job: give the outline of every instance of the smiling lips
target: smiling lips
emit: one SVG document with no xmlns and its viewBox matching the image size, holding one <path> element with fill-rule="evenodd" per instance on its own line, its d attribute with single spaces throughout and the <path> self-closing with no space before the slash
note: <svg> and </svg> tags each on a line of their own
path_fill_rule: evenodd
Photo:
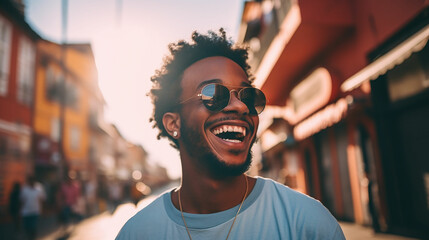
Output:
<svg viewBox="0 0 429 240">
<path fill-rule="evenodd" d="M 243 141 L 245 136 L 246 136 L 246 128 L 240 126 L 226 125 L 221 125 L 212 129 L 212 133 L 216 136 L 220 138 L 225 141 L 235 143 L 239 143 Z"/>
</svg>

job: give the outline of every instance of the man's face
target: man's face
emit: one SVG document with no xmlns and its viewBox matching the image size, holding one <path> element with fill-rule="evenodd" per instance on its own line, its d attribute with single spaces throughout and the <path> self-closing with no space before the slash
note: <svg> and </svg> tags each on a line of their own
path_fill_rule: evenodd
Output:
<svg viewBox="0 0 429 240">
<path fill-rule="evenodd" d="M 195 97 L 195 99 L 184 103 L 181 110 L 181 136 L 180 141 L 181 151 L 187 151 L 187 154 L 191 157 L 191 161 L 204 171 L 216 176 L 230 176 L 239 175 L 248 169 L 251 161 L 250 149 L 255 139 L 259 120 L 258 115 L 250 115 L 247 106 L 237 98 L 237 92 L 231 92 L 229 104 L 219 112 L 214 112 L 207 109 L 199 97 Z M 193 64 L 185 70 L 183 76 L 181 84 L 182 88 L 182 92 L 181 101 L 186 100 L 195 96 L 200 93 L 202 88 L 208 84 L 213 83 L 221 84 L 225 86 L 230 90 L 240 90 L 241 88 L 251 86 L 243 69 L 233 61 L 224 57 L 208 57 Z"/>
</svg>

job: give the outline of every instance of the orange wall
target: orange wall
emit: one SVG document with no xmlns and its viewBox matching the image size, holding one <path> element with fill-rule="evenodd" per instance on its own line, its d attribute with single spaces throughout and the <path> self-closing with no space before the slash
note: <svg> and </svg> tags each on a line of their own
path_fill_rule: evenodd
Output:
<svg viewBox="0 0 429 240">
<path fill-rule="evenodd" d="M 34 112 L 35 110 L 34 119 L 34 131 L 39 134 L 50 136 L 51 134 L 51 126 L 53 117 L 59 119 L 60 111 L 59 104 L 49 101 L 46 97 L 45 89 L 46 87 L 46 68 L 42 66 L 40 62 L 39 62 L 36 68 L 36 80 L 37 78 L 35 89 L 35 105 Z M 52 63 L 48 65 L 50 66 L 54 72 L 59 72 L 61 71 L 59 66 Z"/>
<path fill-rule="evenodd" d="M 91 87 L 96 80 L 96 72 L 95 63 L 91 54 L 82 53 L 74 49 L 68 49 L 66 54 L 67 58 L 66 65 L 67 73 L 67 77 L 66 81 L 71 82 L 77 90 L 78 94 L 77 102 L 75 108 L 67 107 L 64 112 L 64 122 L 65 126 L 63 143 L 65 155 L 69 162 L 71 169 L 79 170 L 85 167 L 88 159 L 89 139 L 89 128 L 88 124 L 89 110 L 89 96 L 91 93 Z M 37 69 L 36 103 L 35 107 L 34 128 L 36 133 L 48 136 L 51 136 L 52 126 L 52 120 L 55 118 L 59 120 L 61 112 L 60 105 L 56 102 L 51 101 L 46 98 L 46 73 L 49 66 L 55 73 L 61 74 L 61 69 L 60 62 L 61 46 L 47 41 L 42 41 L 37 45 L 41 59 L 47 59 L 45 66 L 39 61 Z M 72 148 L 71 143 L 71 136 L 72 128 L 79 129 L 79 140 L 76 148 Z"/>
</svg>

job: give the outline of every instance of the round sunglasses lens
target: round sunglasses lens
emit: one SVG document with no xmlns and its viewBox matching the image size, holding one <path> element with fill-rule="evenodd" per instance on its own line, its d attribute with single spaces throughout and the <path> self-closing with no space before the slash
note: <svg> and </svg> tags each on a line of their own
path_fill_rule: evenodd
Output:
<svg viewBox="0 0 429 240">
<path fill-rule="evenodd" d="M 245 103 L 248 108 L 250 112 L 250 114 L 256 115 L 261 113 L 264 109 L 266 104 L 266 99 L 264 94 L 261 90 L 254 88 L 249 88 L 243 88 L 240 92 L 240 98 L 243 103 Z"/>
<path fill-rule="evenodd" d="M 224 86 L 217 84 L 209 84 L 204 87 L 201 92 L 201 98 L 203 102 L 207 109 L 211 111 L 219 111 L 221 110 L 228 105 L 229 99 L 229 89 Z"/>
</svg>

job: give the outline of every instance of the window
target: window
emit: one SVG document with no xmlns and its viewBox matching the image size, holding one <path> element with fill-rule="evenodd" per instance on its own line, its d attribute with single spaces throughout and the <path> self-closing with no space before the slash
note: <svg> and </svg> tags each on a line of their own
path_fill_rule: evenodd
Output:
<svg viewBox="0 0 429 240">
<path fill-rule="evenodd" d="M 65 100 L 66 106 L 76 109 L 78 108 L 79 93 L 78 88 L 71 80 L 72 79 L 68 79 L 68 80 L 66 83 L 66 95 Z"/>
<path fill-rule="evenodd" d="M 51 100 L 51 102 L 54 98 L 56 90 L 55 82 L 55 75 L 53 70 L 49 65 L 46 69 L 45 74 L 45 93 L 46 99 Z"/>
<path fill-rule="evenodd" d="M 61 134 L 60 130 L 60 122 L 58 118 L 52 118 L 51 123 L 51 139 L 56 142 L 58 142 L 60 139 Z"/>
<path fill-rule="evenodd" d="M 72 126 L 70 130 L 70 148 L 73 150 L 77 151 L 79 149 L 79 145 L 81 136 L 81 132 L 79 127 L 75 126 Z"/>
<path fill-rule="evenodd" d="M 79 95 L 79 90 L 75 83 L 68 77 L 66 81 L 64 86 L 64 79 L 62 74 L 54 71 L 51 67 L 48 67 L 46 71 L 46 98 L 53 102 L 57 102 L 61 104 L 63 100 L 65 105 L 65 106 L 77 109 L 78 105 Z"/>
<path fill-rule="evenodd" d="M 62 94 L 60 93 L 64 92 L 63 87 L 63 79 L 62 75 L 58 72 L 54 71 L 52 67 L 48 67 L 46 71 L 45 83 L 46 89 L 45 88 L 46 94 L 46 98 L 51 101 L 60 103 L 62 99 Z"/>
<path fill-rule="evenodd" d="M 11 44 L 12 30 L 11 25 L 6 19 L 1 16 L 0 17 L 0 96 L 5 96 L 7 95 L 8 87 L 9 76 L 10 56 Z"/>
<path fill-rule="evenodd" d="M 35 65 L 35 50 L 33 45 L 31 41 L 27 38 L 21 38 L 18 58 L 18 74 L 17 72 L 18 80 L 17 97 L 20 102 L 27 105 L 31 104 L 33 100 L 34 78 L 35 73 L 34 69 Z"/>
<path fill-rule="evenodd" d="M 419 52 L 413 54 L 406 60 L 401 64 L 397 66 L 391 70 L 387 72 L 388 84 L 388 88 L 391 102 L 393 102 L 407 98 L 418 94 L 428 89 L 429 87 L 429 73 L 428 69 L 429 63 L 428 52 L 429 54 L 429 49 L 428 44 L 424 49 Z"/>
</svg>

